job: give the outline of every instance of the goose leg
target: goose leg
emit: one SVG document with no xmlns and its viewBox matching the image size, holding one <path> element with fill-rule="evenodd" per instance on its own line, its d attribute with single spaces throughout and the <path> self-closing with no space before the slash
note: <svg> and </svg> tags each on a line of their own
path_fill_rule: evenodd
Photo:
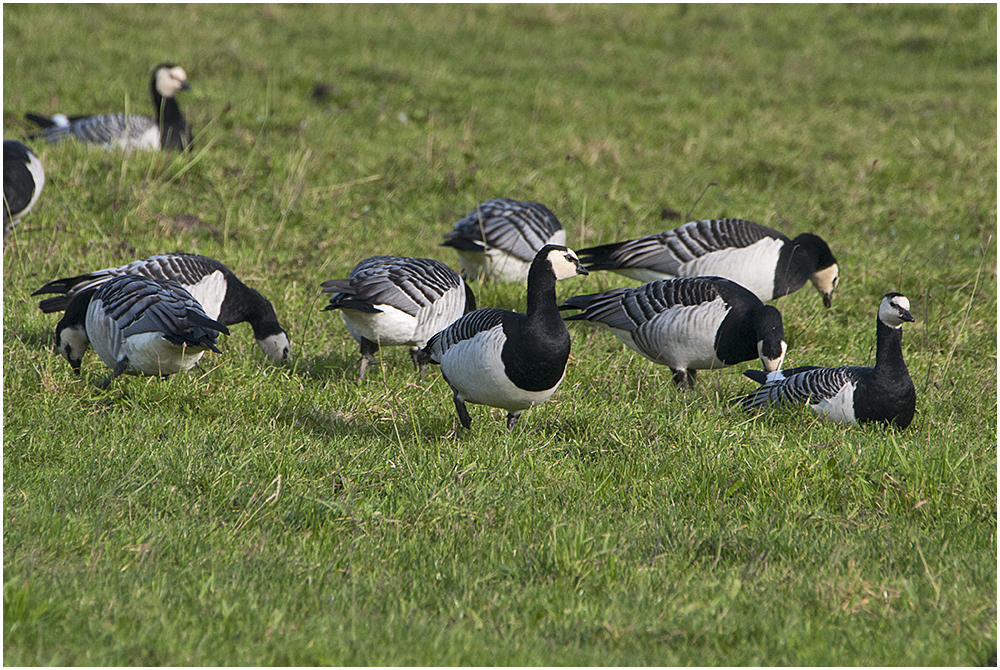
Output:
<svg viewBox="0 0 1000 670">
<path fill-rule="evenodd" d="M 673 379 L 681 390 L 686 390 L 691 389 L 695 386 L 696 370 L 674 369 Z"/>
<path fill-rule="evenodd" d="M 460 398 L 458 392 L 453 390 L 453 398 L 457 413 L 461 423 L 464 428 L 469 429 L 471 428 L 471 418 L 467 410 L 466 405 L 464 400 Z"/>
<path fill-rule="evenodd" d="M 422 382 L 424 379 L 427 365 L 426 361 L 419 361 L 422 353 L 421 348 L 413 347 L 410 350 L 410 356 L 415 368 L 419 369 L 419 378 Z"/>
<path fill-rule="evenodd" d="M 365 338 L 361 338 L 360 352 L 362 357 L 359 374 L 357 381 L 358 384 L 363 380 L 366 371 L 369 364 L 375 362 L 375 354 L 380 347 L 377 343 Z"/>
<path fill-rule="evenodd" d="M 507 426 L 508 430 L 513 430 L 520 416 L 521 412 L 509 412 L 507 416 Z"/>
<path fill-rule="evenodd" d="M 111 381 L 125 372 L 128 367 L 129 361 L 128 356 L 124 357 L 118 362 L 113 370 L 111 375 L 101 382 L 97 384 L 97 387 L 103 390 L 107 388 Z"/>
</svg>

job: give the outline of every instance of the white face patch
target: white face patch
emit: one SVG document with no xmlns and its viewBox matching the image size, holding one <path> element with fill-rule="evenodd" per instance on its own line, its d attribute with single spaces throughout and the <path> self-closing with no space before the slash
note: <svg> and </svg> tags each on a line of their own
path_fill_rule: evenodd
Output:
<svg viewBox="0 0 1000 670">
<path fill-rule="evenodd" d="M 576 276 L 578 273 L 579 261 L 575 253 L 572 250 L 567 249 L 563 250 L 553 250 L 548 253 L 547 258 L 551 265 L 556 279 L 559 280 Z"/>
<path fill-rule="evenodd" d="M 787 348 L 787 343 L 783 341 L 781 343 L 781 354 L 775 359 L 767 358 L 763 353 L 763 341 L 759 341 L 757 346 L 759 355 L 763 368 L 766 372 L 771 373 L 780 370 Z"/>
<path fill-rule="evenodd" d="M 837 286 L 839 282 L 839 266 L 835 263 L 830 266 L 814 273 L 810 278 L 811 281 L 818 291 L 825 297 L 829 297 Z"/>
<path fill-rule="evenodd" d="M 89 346 L 89 340 L 85 328 L 81 325 L 64 328 L 59 334 L 55 346 L 59 353 L 75 368 L 79 365 L 85 352 Z"/>
<path fill-rule="evenodd" d="M 266 355 L 275 362 L 287 359 L 290 349 L 290 341 L 286 333 L 279 333 L 267 337 L 257 342 Z"/>
<path fill-rule="evenodd" d="M 910 301 L 904 296 L 898 295 L 891 298 L 887 297 L 883 299 L 879 306 L 878 317 L 880 321 L 893 328 L 900 328 L 905 321 L 900 314 L 909 314 L 910 310 Z"/>
<path fill-rule="evenodd" d="M 176 93 L 182 89 L 187 80 L 187 75 L 183 68 L 178 66 L 171 68 L 162 68 L 157 71 L 156 76 L 156 89 L 163 97 L 173 97 Z"/>
</svg>

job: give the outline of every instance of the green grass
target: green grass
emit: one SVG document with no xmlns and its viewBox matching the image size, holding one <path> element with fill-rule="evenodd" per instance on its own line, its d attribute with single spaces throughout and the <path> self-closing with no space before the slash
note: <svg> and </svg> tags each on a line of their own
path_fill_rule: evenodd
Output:
<svg viewBox="0 0 1000 670">
<path fill-rule="evenodd" d="M 995 658 L 997 550 L 996 8 L 992 6 L 116 6 L 4 5 L 4 136 L 24 137 L 23 112 L 146 110 L 148 70 L 163 59 L 185 66 L 194 90 L 180 99 L 198 140 L 191 155 L 120 155 L 74 145 L 33 145 L 47 166 L 46 190 L 5 251 L 3 284 L 4 664 L 416 664 L 969 665 Z M 812 230 L 830 242 L 843 274 L 830 311 L 810 287 L 779 301 L 790 346 L 785 365 L 871 363 L 877 302 L 890 289 L 909 296 L 917 322 L 906 327 L 903 350 L 918 391 L 917 417 L 906 432 L 825 424 L 803 409 L 752 419 L 728 402 L 752 385 L 735 369 L 702 373 L 694 392 L 677 392 L 666 368 L 651 366 L 608 335 L 573 326 L 574 350 L 561 391 L 506 432 L 501 411 L 472 406 L 473 431 L 456 439 L 451 395 L 436 369 L 421 383 L 403 349 L 386 349 L 362 386 L 354 386 L 359 354 L 338 316 L 323 312 L 319 284 L 379 252 L 433 257 L 458 265 L 440 237 L 478 202 L 500 196 L 540 200 L 557 212 L 574 248 L 665 230 L 683 221 L 660 218 L 666 208 L 686 219 L 739 215 L 793 234 Z M 160 380 L 124 377 L 102 392 L 93 387 L 108 371 L 90 354 L 79 378 L 50 350 L 55 317 L 40 314 L 30 293 L 50 279 L 176 249 L 218 257 L 271 299 L 294 344 L 288 364 L 270 365 L 241 324 L 196 374 Z M 480 304 L 523 309 L 522 287 L 476 285 Z M 631 283 L 597 273 L 559 284 L 560 297 Z M 330 85 L 325 100 L 310 98 L 318 83 Z"/>
</svg>

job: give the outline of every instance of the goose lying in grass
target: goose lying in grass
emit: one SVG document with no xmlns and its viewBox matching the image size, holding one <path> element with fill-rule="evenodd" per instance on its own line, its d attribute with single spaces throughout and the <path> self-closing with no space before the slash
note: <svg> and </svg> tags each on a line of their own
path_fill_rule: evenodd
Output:
<svg viewBox="0 0 1000 670">
<path fill-rule="evenodd" d="M 762 377 L 755 373 L 747 376 L 764 383 L 761 387 L 737 400 L 746 410 L 764 410 L 772 406 L 805 403 L 816 413 L 836 422 L 849 423 L 881 423 L 906 428 L 914 418 L 916 393 L 902 354 L 902 323 L 914 321 L 908 299 L 899 293 L 887 293 L 880 304 L 876 324 L 876 362 L 874 367 L 847 366 L 832 368 L 808 366 Z"/>
</svg>

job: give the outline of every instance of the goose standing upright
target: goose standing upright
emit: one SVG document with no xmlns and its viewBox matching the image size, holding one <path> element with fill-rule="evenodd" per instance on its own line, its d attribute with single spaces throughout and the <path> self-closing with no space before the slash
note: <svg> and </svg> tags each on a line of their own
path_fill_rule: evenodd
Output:
<svg viewBox="0 0 1000 670">
<path fill-rule="evenodd" d="M 484 278 L 505 281 L 526 281 L 529 268 L 538 251 L 546 245 L 565 245 L 566 234 L 556 216 L 545 206 L 536 202 L 525 202 L 499 197 L 484 202 L 457 223 L 441 245 L 453 247 L 457 251 L 465 276 L 470 279 Z"/>
<path fill-rule="evenodd" d="M 208 317 L 200 305 L 182 286 L 170 280 L 156 280 L 134 275 L 124 275 L 111 279 L 98 289 L 89 303 L 86 315 L 86 332 L 100 358 L 113 372 L 100 386 L 106 387 L 109 382 L 123 373 L 162 376 L 188 370 L 197 363 L 204 351 L 209 350 L 221 353 L 216 345 L 219 332 L 229 334 L 227 327 Z"/>
<path fill-rule="evenodd" d="M 347 329 L 359 344 L 362 358 L 358 381 L 363 379 L 368 365 L 373 362 L 380 346 L 410 345 L 411 357 L 423 377 L 426 363 L 417 361 L 419 353 L 433 334 L 448 326 L 464 314 L 475 310 L 476 302 L 472 291 L 459 275 L 446 265 L 433 259 L 386 256 L 375 256 L 363 260 L 352 269 L 347 279 L 329 280 L 321 284 L 324 293 L 333 293 L 324 310 L 341 309 Z"/>
<path fill-rule="evenodd" d="M 453 399 L 460 422 L 467 429 L 471 427 L 471 418 L 466 407 L 467 402 L 507 409 L 507 427 L 512 430 L 523 410 L 547 401 L 558 387 L 564 375 L 571 344 L 569 333 L 559 314 L 556 302 L 555 284 L 557 280 L 588 273 L 572 250 L 560 245 L 547 245 L 537 252 L 528 272 L 526 315 L 496 308 L 480 309 L 465 315 L 432 337 L 424 349 L 422 357 L 441 365 L 442 375 L 453 391 Z"/>
<path fill-rule="evenodd" d="M 11 230 L 35 205 L 45 183 L 45 174 L 41 163 L 37 156 L 24 144 L 11 140 L 3 140 L 3 174 L 3 195 L 4 199 L 3 220 L 4 227 L 3 238 L 5 244 Z"/>
<path fill-rule="evenodd" d="M 118 276 L 131 275 L 177 282 L 197 300 L 208 316 L 227 326 L 243 322 L 250 323 L 257 343 L 267 356 L 276 362 L 287 358 L 290 350 L 290 339 L 279 323 L 273 305 L 256 290 L 245 285 L 227 266 L 215 259 L 190 253 L 168 253 L 137 260 L 122 266 L 103 269 L 81 275 L 52 280 L 31 295 L 59 294 L 38 303 L 44 314 L 66 310 L 56 327 L 55 347 L 78 373 L 88 342 L 84 321 L 90 299 L 101 285 Z"/>
<path fill-rule="evenodd" d="M 733 280 L 749 289 L 763 301 L 769 301 L 799 290 L 809 279 L 821 294 L 825 307 L 830 308 L 833 292 L 839 281 L 838 265 L 827 243 L 814 233 L 803 233 L 792 239 L 775 230 L 750 221 L 728 218 L 689 222 L 673 230 L 632 240 L 581 249 L 579 253 L 584 264 L 591 270 L 609 270 L 643 282 L 675 277 L 718 276 Z"/>
<path fill-rule="evenodd" d="M 559 309 L 580 309 L 584 311 L 567 319 L 594 322 L 607 329 L 630 348 L 656 364 L 667 365 L 674 371 L 674 381 L 683 389 L 694 387 L 696 370 L 720 368 L 759 357 L 764 370 L 769 372 L 779 369 L 787 348 L 780 311 L 772 306 L 763 304 L 752 292 L 735 282 L 718 277 L 696 277 L 655 281 L 636 288 L 622 288 L 595 294 L 576 296 L 566 301 Z"/>
<path fill-rule="evenodd" d="M 747 375 L 756 381 L 763 382 L 762 387 L 736 400 L 747 410 L 761 410 L 771 406 L 806 402 L 814 412 L 835 422 L 892 424 L 902 429 L 910 425 L 915 413 L 916 392 L 902 355 L 902 323 L 914 321 L 908 299 L 900 293 L 892 292 L 885 295 L 879 306 L 876 322 L 876 362 L 874 367 L 845 366 L 836 368 L 804 367 L 762 377 L 757 372 Z"/>
<path fill-rule="evenodd" d="M 26 118 L 43 128 L 40 136 L 50 142 L 57 142 L 68 137 L 73 137 L 82 142 L 99 145 L 105 148 L 120 148 L 124 150 L 181 150 L 189 147 L 192 139 L 191 130 L 175 98 L 180 91 L 190 90 L 185 69 L 171 63 L 161 63 L 154 68 L 151 78 L 150 86 L 154 111 L 154 117 L 122 113 L 91 116 L 58 114 L 48 117 L 33 113 L 26 114 Z"/>
</svg>

